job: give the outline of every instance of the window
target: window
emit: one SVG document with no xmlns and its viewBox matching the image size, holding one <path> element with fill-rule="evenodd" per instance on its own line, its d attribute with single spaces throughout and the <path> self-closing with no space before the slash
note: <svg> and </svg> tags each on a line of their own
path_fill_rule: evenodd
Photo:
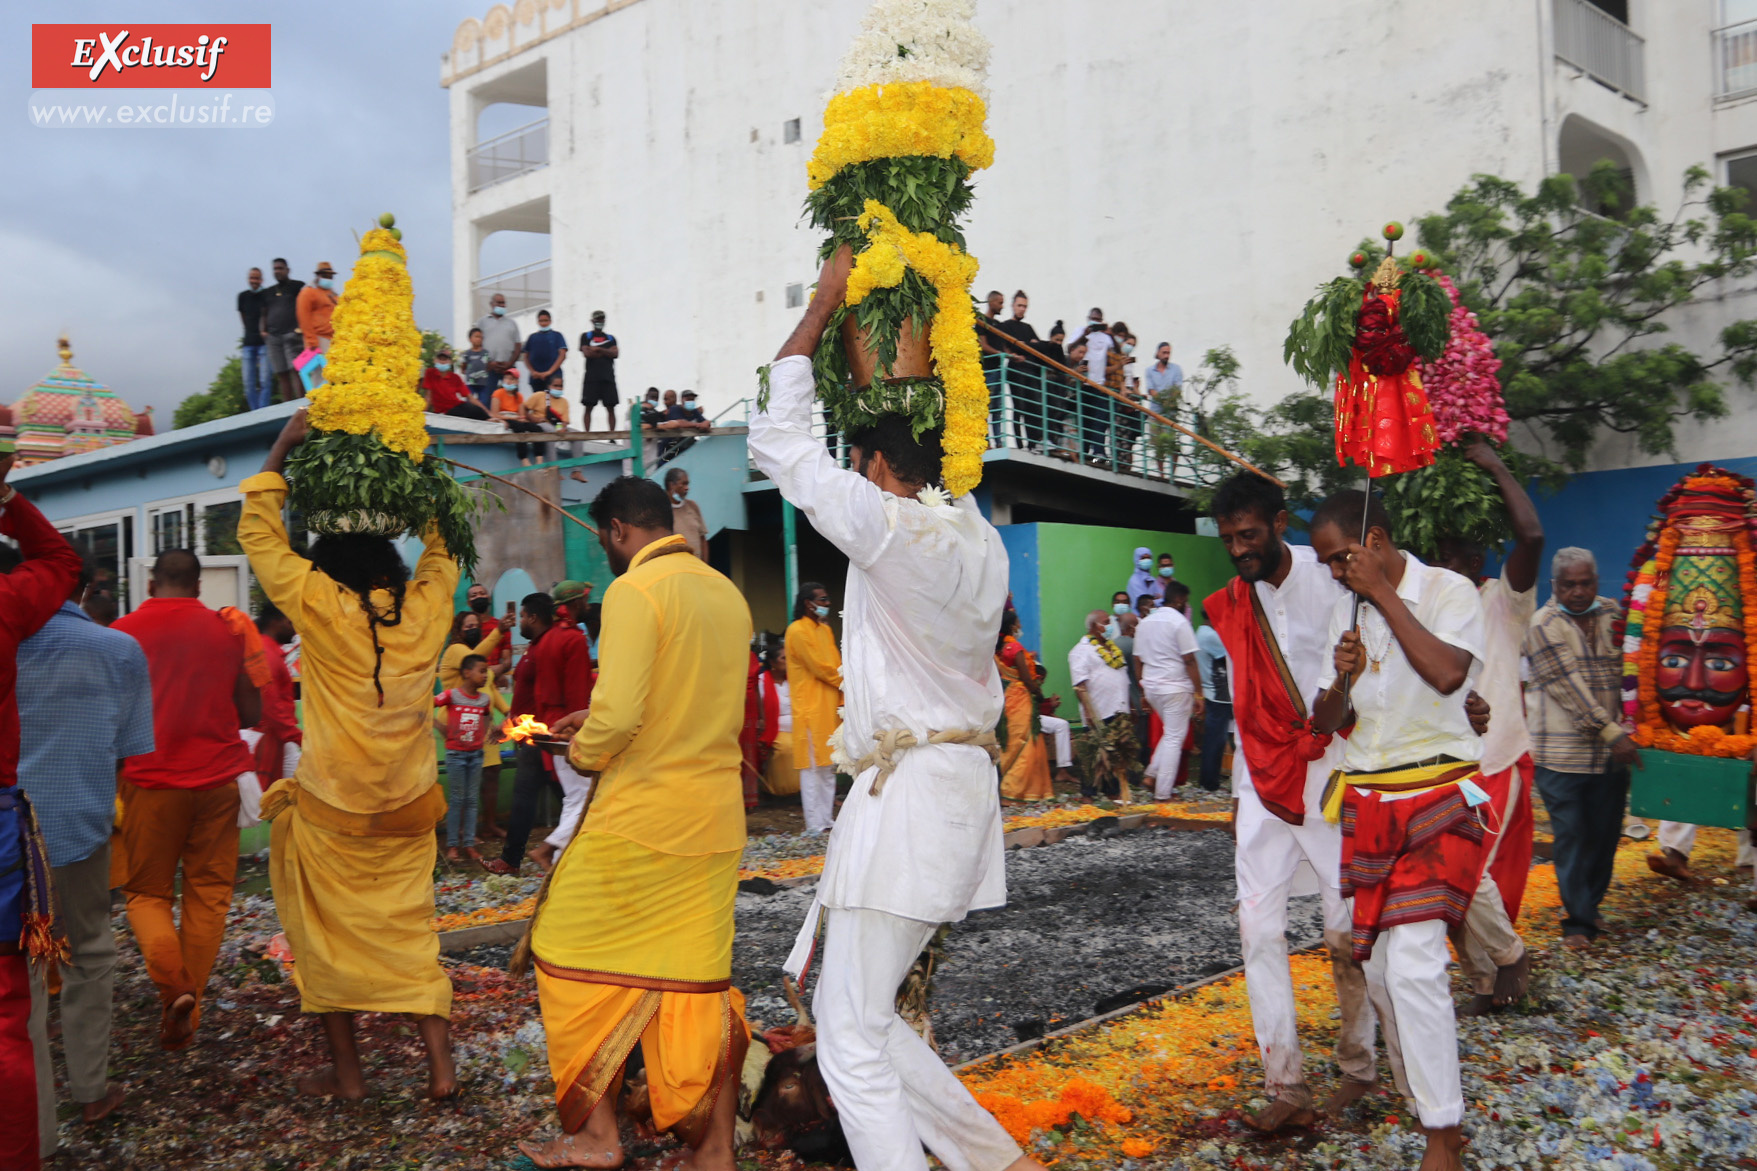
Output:
<svg viewBox="0 0 1757 1171">
<path fill-rule="evenodd" d="M 785 303 L 787 308 L 798 308 L 804 306 L 804 286 L 800 283 L 795 283 L 787 286 L 785 296 Z"/>
<path fill-rule="evenodd" d="M 795 118 L 785 122 L 783 128 L 783 142 L 787 144 L 798 143 L 801 139 L 801 119 Z"/>
<path fill-rule="evenodd" d="M 1725 185 L 1743 188 L 1754 197 L 1746 206 L 1747 215 L 1757 209 L 1757 151 L 1725 159 Z"/>
<path fill-rule="evenodd" d="M 1628 0 L 1587 0 L 1592 5 L 1625 25 L 1629 25 L 1629 7 Z"/>
<path fill-rule="evenodd" d="M 129 600 L 127 565 L 133 554 L 134 523 L 132 512 L 96 521 L 76 521 L 60 530 L 82 557 L 93 565 L 93 581 L 88 597 L 107 597 L 113 601 L 116 613 L 126 613 L 130 609 Z"/>
<path fill-rule="evenodd" d="M 149 515 L 151 546 L 150 554 L 155 557 L 171 549 L 194 548 L 194 504 L 180 504 L 175 506 L 152 511 Z"/>
</svg>

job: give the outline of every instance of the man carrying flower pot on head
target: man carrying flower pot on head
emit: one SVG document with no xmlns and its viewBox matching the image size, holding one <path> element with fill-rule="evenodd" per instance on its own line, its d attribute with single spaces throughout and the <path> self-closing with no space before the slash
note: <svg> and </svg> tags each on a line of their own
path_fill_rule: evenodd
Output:
<svg viewBox="0 0 1757 1171">
<path fill-rule="evenodd" d="M 412 576 L 390 536 L 369 532 L 325 533 L 312 542 L 308 558 L 291 549 L 281 516 L 288 489 L 281 472 L 289 456 L 308 437 L 305 411 L 291 416 L 258 473 L 239 486 L 246 500 L 237 535 L 260 585 L 302 638 L 304 750 L 293 777 L 278 781 L 263 798 L 262 816 L 273 820 L 270 873 L 277 914 L 291 944 L 303 1012 L 320 1013 L 333 1064 L 297 1079 L 301 1094 L 361 1099 L 367 1090 L 355 1038 L 354 1015 L 362 1011 L 412 1014 L 429 1057 L 429 1095 L 448 1098 L 457 1090 L 449 1033 L 451 985 L 438 960 L 432 876 L 438 850 L 434 830 L 446 811 L 431 728 L 434 671 L 447 638 L 459 570 L 435 527 L 424 533 L 425 548 Z"/>
<path fill-rule="evenodd" d="M 850 561 L 844 607 L 843 716 L 836 753 L 855 783 L 831 834 L 817 897 L 785 970 L 799 980 L 812 960 L 821 915 L 824 953 L 814 1001 L 819 1064 L 858 1167 L 925 1167 L 924 1145 L 950 1166 L 990 1171 L 1034 1165 L 894 1007 L 899 986 L 940 924 L 1006 901 L 1000 811 L 991 749 L 1003 699 L 992 643 L 1007 597 L 1007 556 L 999 536 L 966 494 L 954 504 L 942 487 L 942 429 L 915 434 L 908 418 L 892 413 L 847 430 L 852 470 L 841 469 L 812 433 L 813 354 L 846 293 L 852 258 L 844 246 L 826 262 L 807 312 L 769 370 L 771 398 L 750 420 L 750 458 Z"/>
</svg>

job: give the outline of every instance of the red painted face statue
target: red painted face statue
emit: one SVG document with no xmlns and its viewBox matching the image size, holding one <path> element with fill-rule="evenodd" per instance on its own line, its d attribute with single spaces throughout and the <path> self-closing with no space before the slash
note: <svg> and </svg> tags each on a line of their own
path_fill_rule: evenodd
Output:
<svg viewBox="0 0 1757 1171">
<path fill-rule="evenodd" d="M 1660 706 L 1670 723 L 1679 728 L 1728 724 L 1746 700 L 1749 682 L 1745 639 L 1742 631 L 1718 629 L 1701 630 L 1669 625 L 1662 630 L 1655 680 Z"/>
</svg>

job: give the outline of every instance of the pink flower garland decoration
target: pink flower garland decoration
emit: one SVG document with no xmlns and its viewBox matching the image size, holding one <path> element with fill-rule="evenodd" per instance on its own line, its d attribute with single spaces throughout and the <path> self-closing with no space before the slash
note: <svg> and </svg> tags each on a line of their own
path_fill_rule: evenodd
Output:
<svg viewBox="0 0 1757 1171">
<path fill-rule="evenodd" d="M 1430 272 L 1447 293 L 1454 307 L 1449 318 L 1450 335 L 1444 350 L 1436 360 L 1422 362 L 1421 379 L 1426 389 L 1442 443 L 1451 444 L 1471 433 L 1480 433 L 1498 444 L 1506 441 L 1510 419 L 1506 413 L 1497 374 L 1501 364 L 1487 335 L 1480 330 L 1475 315 L 1462 303 L 1453 282 L 1440 271 Z"/>
</svg>

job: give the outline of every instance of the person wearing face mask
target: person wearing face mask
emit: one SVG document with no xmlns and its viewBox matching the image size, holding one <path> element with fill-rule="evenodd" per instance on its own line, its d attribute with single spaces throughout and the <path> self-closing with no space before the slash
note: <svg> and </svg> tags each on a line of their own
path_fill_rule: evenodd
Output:
<svg viewBox="0 0 1757 1171">
<path fill-rule="evenodd" d="M 487 367 L 494 384 L 498 385 L 507 369 L 514 369 L 516 376 L 516 366 L 524 351 L 518 327 L 508 314 L 505 295 L 497 292 L 490 297 L 489 312 L 476 322 L 476 326 L 483 334 L 483 347 L 487 352 Z"/>
<path fill-rule="evenodd" d="M 1078 701 L 1083 726 L 1074 746 L 1082 768 L 1081 796 L 1091 799 L 1101 795 L 1111 801 L 1127 801 L 1131 784 L 1140 778 L 1139 752 L 1134 733 L 1133 681 L 1129 667 L 1129 653 L 1107 632 L 1107 620 L 1116 621 L 1116 615 L 1094 610 L 1086 616 L 1086 636 L 1070 650 L 1068 657 L 1070 676 Z"/>
<path fill-rule="evenodd" d="M 1157 574 L 1155 559 L 1149 547 L 1136 547 L 1133 556 L 1133 571 L 1129 579 L 1127 590 L 1130 606 L 1138 609 L 1141 596 L 1150 596 L 1157 603 L 1164 598 L 1165 580 Z"/>
<path fill-rule="evenodd" d="M 326 354 L 333 339 L 332 315 L 338 300 L 334 268 L 328 261 L 317 264 L 314 284 L 303 287 L 299 292 L 296 304 L 298 324 L 306 349 Z"/>
<path fill-rule="evenodd" d="M 508 431 L 516 433 L 541 433 L 543 429 L 540 424 L 531 420 L 524 409 L 524 397 L 520 394 L 517 368 L 508 368 L 502 372 L 500 388 L 494 393 L 492 401 L 492 415 L 504 423 Z M 517 443 L 515 452 L 522 466 L 530 466 L 540 449 L 546 451 L 546 445 Z"/>
<path fill-rule="evenodd" d="M 593 407 L 602 406 L 605 412 L 605 430 L 615 430 L 615 408 L 619 401 L 614 370 L 620 352 L 617 338 L 605 331 L 606 315 L 602 309 L 591 314 L 591 328 L 580 335 L 579 344 L 586 363 L 580 398 L 584 408 L 583 429 L 590 431 Z"/>
<path fill-rule="evenodd" d="M 688 498 L 690 483 L 688 472 L 682 468 L 672 467 L 665 473 L 664 486 L 673 508 L 673 531 L 684 538 L 691 552 L 704 561 L 708 560 L 707 528 L 699 506 Z"/>
<path fill-rule="evenodd" d="M 265 342 L 262 332 L 263 304 L 263 278 L 261 269 L 252 267 L 247 274 L 247 288 L 237 295 L 237 307 L 243 326 L 241 341 L 241 362 L 247 408 L 252 410 L 267 406 L 272 399 L 272 377 L 267 360 Z"/>
<path fill-rule="evenodd" d="M 821 583 L 807 582 L 801 585 L 793 612 L 794 620 L 785 631 L 784 644 L 789 667 L 793 717 L 793 761 L 799 773 L 802 809 L 807 833 L 828 833 L 834 820 L 835 780 L 836 771 L 831 762 L 830 734 L 840 725 L 838 710 L 842 705 L 842 661 L 834 633 L 828 623 L 831 610 L 829 593 Z"/>
<path fill-rule="evenodd" d="M 472 654 L 482 655 L 491 665 L 497 661 L 505 634 L 511 627 L 511 619 L 503 619 L 497 622 L 472 609 L 459 612 L 455 615 L 449 640 L 439 659 L 438 674 L 441 690 L 449 690 L 460 686 L 460 666 L 463 659 Z M 488 598 L 483 597 L 483 611 L 487 610 Z"/>
<path fill-rule="evenodd" d="M 1134 353 L 1136 340 L 1125 323 L 1117 322 L 1111 328 L 1115 343 L 1107 355 L 1106 385 L 1122 394 L 1129 402 L 1140 403 L 1138 365 Z M 1116 402 L 1115 407 L 1115 459 L 1119 469 L 1133 466 L 1133 450 L 1143 433 L 1145 417 L 1138 411 Z"/>
<path fill-rule="evenodd" d="M 454 367 L 453 356 L 449 348 L 443 347 L 436 352 L 434 363 L 424 370 L 420 384 L 420 390 L 427 404 L 427 410 L 433 413 L 487 421 L 491 416 L 471 395 L 468 385 Z"/>
<path fill-rule="evenodd" d="M 552 316 L 546 309 L 537 313 L 537 329 L 524 342 L 524 356 L 530 383 L 535 390 L 547 390 L 550 377 L 560 372 L 568 352 L 563 334 L 552 327 Z"/>
</svg>

